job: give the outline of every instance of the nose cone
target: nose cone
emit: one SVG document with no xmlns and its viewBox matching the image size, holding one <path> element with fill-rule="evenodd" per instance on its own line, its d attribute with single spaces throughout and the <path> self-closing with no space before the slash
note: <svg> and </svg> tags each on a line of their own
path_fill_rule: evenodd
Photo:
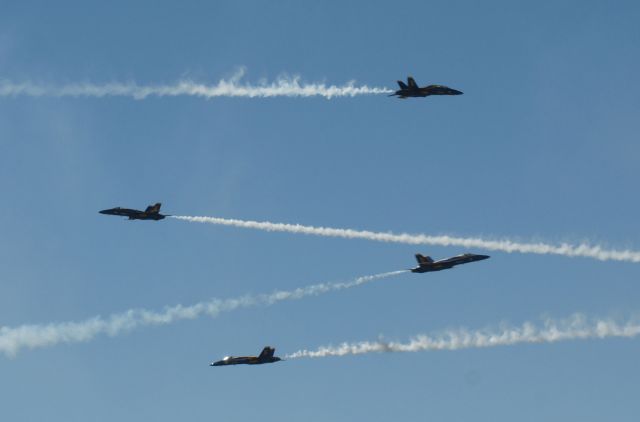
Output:
<svg viewBox="0 0 640 422">
<path fill-rule="evenodd" d="M 476 260 L 484 260 L 490 258 L 490 256 L 486 255 L 477 255 L 475 256 Z"/>
<path fill-rule="evenodd" d="M 98 212 L 101 214 L 108 214 L 108 211 L 110 210 L 102 210 Z"/>
<path fill-rule="evenodd" d="M 208 365 L 211 366 L 220 366 L 220 362 L 219 361 L 217 362 L 212 362 Z"/>
<path fill-rule="evenodd" d="M 458 90 L 452 89 L 450 91 L 450 95 L 462 95 L 463 93 L 463 92 Z"/>
</svg>

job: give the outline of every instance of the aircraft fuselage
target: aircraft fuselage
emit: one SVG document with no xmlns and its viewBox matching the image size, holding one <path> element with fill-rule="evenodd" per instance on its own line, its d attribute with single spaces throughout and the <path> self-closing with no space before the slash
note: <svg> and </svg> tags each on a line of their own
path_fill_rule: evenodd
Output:
<svg viewBox="0 0 640 422">
<path fill-rule="evenodd" d="M 403 81 L 398 81 L 399 89 L 389 96 L 397 96 L 402 99 L 410 97 L 425 97 L 433 95 L 461 95 L 463 92 L 448 87 L 443 85 L 430 85 L 423 87 L 419 87 L 416 82 L 412 77 L 408 77 L 406 85 Z"/>
<path fill-rule="evenodd" d="M 429 263 L 422 263 L 417 267 L 411 269 L 411 272 L 417 273 L 421 273 L 439 271 L 452 268 L 457 265 L 488 259 L 489 257 L 488 255 L 465 254 Z"/>
<path fill-rule="evenodd" d="M 147 212 L 133 209 L 129 209 L 118 207 L 99 211 L 100 214 L 128 217 L 129 220 L 152 220 L 156 221 L 164 219 L 166 216 L 162 214 L 155 212 Z"/>
<path fill-rule="evenodd" d="M 262 358 L 254 356 L 247 356 L 245 357 L 228 357 L 222 360 L 211 363 L 210 366 L 218 366 L 235 365 L 242 364 L 253 365 L 271 363 L 277 362 L 282 359 L 278 357 L 272 357 Z"/>
<path fill-rule="evenodd" d="M 221 360 L 214 362 L 210 363 L 210 366 L 222 366 L 244 364 L 253 365 L 278 362 L 278 361 L 282 360 L 281 358 L 274 356 L 275 348 L 269 347 L 271 346 L 266 346 L 262 351 L 259 356 L 244 356 L 238 357 L 228 356 Z"/>
</svg>

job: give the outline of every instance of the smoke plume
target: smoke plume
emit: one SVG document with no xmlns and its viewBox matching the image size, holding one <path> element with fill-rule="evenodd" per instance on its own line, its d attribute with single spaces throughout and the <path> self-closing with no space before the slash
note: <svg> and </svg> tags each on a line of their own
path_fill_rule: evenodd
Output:
<svg viewBox="0 0 640 422">
<path fill-rule="evenodd" d="M 237 309 L 257 306 L 272 305 L 282 301 L 295 300 L 359 286 L 377 280 L 401 274 L 407 271 L 402 270 L 360 277 L 348 282 L 322 283 L 299 288 L 288 291 L 276 291 L 270 294 L 248 295 L 230 299 L 214 299 L 188 306 L 178 305 L 167 307 L 160 312 L 141 309 L 133 309 L 104 318 L 100 316 L 77 322 L 59 322 L 35 325 L 23 325 L 15 327 L 0 327 L 0 351 L 9 356 L 14 356 L 21 350 L 25 348 L 33 349 L 51 346 L 61 343 L 74 343 L 90 341 L 98 335 L 103 334 L 114 336 L 145 326 L 170 324 L 182 320 L 191 320 L 202 316 L 217 317 L 220 313 L 233 311 Z"/>
<path fill-rule="evenodd" d="M 599 319 L 589 320 L 584 314 L 574 314 L 570 318 L 562 320 L 546 319 L 541 326 L 527 322 L 518 327 L 504 326 L 500 328 L 470 331 L 465 328 L 445 331 L 435 335 L 420 335 L 416 336 L 405 343 L 381 340 L 350 343 L 343 343 L 337 346 L 326 346 L 313 350 L 301 350 L 287 356 L 288 359 L 354 355 L 374 353 L 417 352 L 423 351 L 452 350 L 506 346 L 528 343 L 552 343 L 571 340 L 602 339 L 614 337 L 633 338 L 640 334 L 640 322 L 636 318 L 630 319 L 625 322 L 617 322 L 612 319 Z"/>
<path fill-rule="evenodd" d="M 275 232 L 281 232 L 353 239 L 362 239 L 374 241 L 399 243 L 415 245 L 456 246 L 467 248 L 475 248 L 512 253 L 520 253 L 550 255 L 558 255 L 568 257 L 581 257 L 590 258 L 602 261 L 624 261 L 636 263 L 640 262 L 640 252 L 631 250 L 622 250 L 606 249 L 601 246 L 584 244 L 573 245 L 566 243 L 555 245 L 539 242 L 528 243 L 518 242 L 506 239 L 492 240 L 475 237 L 459 237 L 443 235 L 409 234 L 404 233 L 400 234 L 385 232 L 310 226 L 295 224 L 264 222 L 197 216 L 174 216 L 172 217 L 184 221 L 254 229 Z"/>
<path fill-rule="evenodd" d="M 8 80 L 0 80 L 0 97 L 26 96 L 33 97 L 129 97 L 140 100 L 150 97 L 165 97 L 188 96 L 209 99 L 220 97 L 266 98 L 271 97 L 323 97 L 327 99 L 338 97 L 351 97 L 363 95 L 371 95 L 386 94 L 394 92 L 386 88 L 372 87 L 365 85 L 358 86 L 352 81 L 340 86 L 321 83 L 303 83 L 299 76 L 289 77 L 283 75 L 271 83 L 264 81 L 256 85 L 248 83 L 241 83 L 241 78 L 245 75 L 242 69 L 231 78 L 227 80 L 221 78 L 216 85 L 208 85 L 189 80 L 184 80 L 168 85 L 140 85 L 134 82 L 114 82 L 102 84 L 88 83 L 74 83 L 60 86 L 27 82 L 15 82 Z"/>
</svg>

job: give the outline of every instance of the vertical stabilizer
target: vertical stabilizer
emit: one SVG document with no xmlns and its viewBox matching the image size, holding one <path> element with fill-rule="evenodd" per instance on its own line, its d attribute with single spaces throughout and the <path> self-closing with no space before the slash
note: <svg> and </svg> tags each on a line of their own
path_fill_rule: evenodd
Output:
<svg viewBox="0 0 640 422">
<path fill-rule="evenodd" d="M 267 346 L 262 351 L 259 356 L 260 359 L 271 358 L 274 356 L 275 350 L 274 348 Z"/>
<path fill-rule="evenodd" d="M 151 205 L 146 208 L 145 212 L 148 213 L 155 214 L 159 213 L 161 207 L 161 203 L 156 203 L 153 205 Z"/>
<path fill-rule="evenodd" d="M 434 261 L 431 257 L 427 256 L 424 256 L 420 254 L 416 254 L 415 256 L 417 261 L 420 265 L 424 265 L 433 263 Z"/>
</svg>

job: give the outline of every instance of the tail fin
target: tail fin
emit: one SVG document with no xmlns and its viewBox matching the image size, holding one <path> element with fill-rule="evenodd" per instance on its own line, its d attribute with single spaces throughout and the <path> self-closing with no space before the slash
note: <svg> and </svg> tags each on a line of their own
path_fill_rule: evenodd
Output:
<svg viewBox="0 0 640 422">
<path fill-rule="evenodd" d="M 407 80 L 408 81 L 408 85 L 410 89 L 417 89 L 418 87 L 417 83 L 416 82 L 413 77 L 409 76 Z"/>
<path fill-rule="evenodd" d="M 433 263 L 434 262 L 432 258 L 428 256 L 426 256 L 426 257 L 420 254 L 416 254 L 415 256 L 417 261 L 420 265 L 429 264 Z"/>
<path fill-rule="evenodd" d="M 161 203 L 156 203 L 156 204 L 148 206 L 145 211 L 146 213 L 150 213 L 155 214 L 159 213 L 161 207 Z"/>
<path fill-rule="evenodd" d="M 266 346 L 262 351 L 259 356 L 259 358 L 271 358 L 273 357 L 276 349 L 268 346 Z"/>
<path fill-rule="evenodd" d="M 408 86 L 402 81 L 398 80 L 397 82 L 400 88 L 404 90 L 408 89 Z"/>
</svg>

